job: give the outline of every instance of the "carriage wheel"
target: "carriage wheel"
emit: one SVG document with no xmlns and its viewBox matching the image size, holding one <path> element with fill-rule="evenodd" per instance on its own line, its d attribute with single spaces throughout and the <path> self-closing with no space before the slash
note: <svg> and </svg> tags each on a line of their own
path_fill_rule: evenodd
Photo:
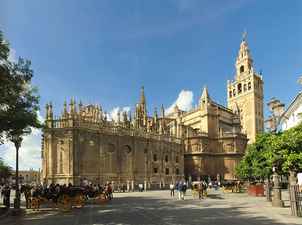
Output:
<svg viewBox="0 0 302 225">
<path fill-rule="evenodd" d="M 84 197 L 80 194 L 78 195 L 76 195 L 73 202 L 74 202 L 75 207 L 80 208 L 84 206 Z"/>
<path fill-rule="evenodd" d="M 31 206 L 33 210 L 38 210 L 40 205 L 40 199 L 37 197 L 33 197 L 32 199 Z"/>
</svg>

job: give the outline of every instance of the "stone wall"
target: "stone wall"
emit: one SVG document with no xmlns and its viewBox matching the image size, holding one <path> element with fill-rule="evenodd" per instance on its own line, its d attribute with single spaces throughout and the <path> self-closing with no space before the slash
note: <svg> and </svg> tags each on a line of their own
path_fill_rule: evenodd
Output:
<svg viewBox="0 0 302 225">
<path fill-rule="evenodd" d="M 53 129 L 46 129 L 44 133 L 43 172 L 44 181 L 48 183 L 72 183 L 78 185 L 85 181 L 86 182 L 99 183 L 112 182 L 115 186 L 126 185 L 131 189 L 140 183 L 144 184 L 147 188 L 152 188 L 167 187 L 170 182 L 183 178 L 183 157 L 184 151 L 183 145 L 178 143 L 135 136 L 110 134 L 98 132 L 97 130 L 80 129 L 51 128 Z"/>
</svg>

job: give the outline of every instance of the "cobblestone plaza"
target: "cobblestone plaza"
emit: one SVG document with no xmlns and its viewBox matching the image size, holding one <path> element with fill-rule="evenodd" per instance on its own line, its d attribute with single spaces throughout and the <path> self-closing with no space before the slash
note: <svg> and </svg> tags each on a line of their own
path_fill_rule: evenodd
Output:
<svg viewBox="0 0 302 225">
<path fill-rule="evenodd" d="M 188 191 L 185 200 L 177 200 L 177 198 L 170 198 L 169 191 L 166 190 L 162 191 L 139 192 L 125 193 L 117 193 L 114 198 L 110 203 L 101 205 L 93 204 L 88 204 L 84 207 L 80 209 L 73 209 L 72 212 L 60 212 L 56 210 L 44 208 L 39 211 L 28 210 L 25 216 L 17 218 L 15 217 L 0 218 L 0 225 L 50 225 L 54 224 L 59 225 L 111 225 L 115 224 L 126 225 L 180 225 L 184 224 L 201 225 L 205 225 L 209 224 L 214 225 L 226 225 L 230 224 L 235 225 L 267 225 L 272 224 L 276 225 L 289 224 L 302 224 L 302 219 L 290 216 L 290 210 L 288 207 L 282 208 L 273 208 L 270 203 L 266 202 L 264 197 L 249 197 L 246 193 L 235 194 L 212 190 L 207 198 L 202 200 L 193 199 L 190 191 Z M 290 205 L 288 201 L 285 201 L 286 205 Z"/>
</svg>

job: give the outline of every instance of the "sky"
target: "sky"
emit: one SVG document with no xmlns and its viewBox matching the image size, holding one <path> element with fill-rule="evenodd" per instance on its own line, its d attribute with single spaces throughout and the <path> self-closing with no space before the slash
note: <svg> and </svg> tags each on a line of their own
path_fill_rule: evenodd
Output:
<svg viewBox="0 0 302 225">
<path fill-rule="evenodd" d="M 196 105 L 204 86 L 208 86 L 210 97 L 221 104 L 226 105 L 226 81 L 234 78 L 235 68 L 234 66 L 243 32 L 247 30 L 247 38 L 256 71 L 263 71 L 265 102 L 275 96 L 287 105 L 302 88 L 296 81 L 302 73 L 302 1 L 298 0 L 285 1 L 237 0 L 216 1 L 212 0 L 88 0 L 84 1 L 68 0 L 34 0 L 28 1 L 0 0 L 0 28 L 9 42 L 12 49 L 10 59 L 15 59 L 20 56 L 31 60 L 34 73 L 33 84 L 38 87 L 40 96 L 40 116 L 44 118 L 46 102 L 52 101 L 56 115 L 61 112 L 64 100 L 70 101 L 71 96 L 88 104 L 98 103 L 114 118 L 119 110 L 132 110 L 138 100 L 141 86 L 145 87 L 148 111 L 152 113 L 155 108 L 163 104 L 168 111 L 176 102 L 181 109 L 188 110 Z M 20 151 L 21 169 L 41 168 L 40 151 L 40 132 L 36 129 L 31 136 L 26 137 Z M 14 168 L 14 152 L 12 144 L 0 145 L 0 156 Z"/>
</svg>

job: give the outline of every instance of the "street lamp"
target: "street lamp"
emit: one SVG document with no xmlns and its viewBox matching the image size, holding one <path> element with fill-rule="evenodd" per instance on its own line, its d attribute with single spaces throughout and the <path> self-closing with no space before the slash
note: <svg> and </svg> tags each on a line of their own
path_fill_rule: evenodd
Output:
<svg viewBox="0 0 302 225">
<path fill-rule="evenodd" d="M 284 202 L 282 200 L 281 194 L 280 177 L 277 172 L 277 170 L 275 166 L 274 165 L 272 169 L 273 171 L 273 181 L 274 185 L 273 190 L 274 188 L 274 193 L 272 201 L 272 206 L 277 207 L 284 207 Z"/>
<path fill-rule="evenodd" d="M 280 124 L 281 118 L 284 111 L 284 107 L 285 105 L 275 98 L 272 98 L 267 104 L 271 113 L 271 116 L 265 121 L 267 124 L 270 131 L 274 134 L 276 133 L 278 129 L 278 125 Z M 280 177 L 277 172 L 277 167 L 274 165 L 272 169 L 273 173 L 273 182 L 274 184 L 273 189 L 274 193 L 272 201 L 272 206 L 277 207 L 284 207 L 284 204 L 282 200 L 281 194 Z M 268 179 L 267 188 L 267 200 L 270 200 L 269 180 Z"/>
<path fill-rule="evenodd" d="M 19 183 L 19 149 L 21 145 L 23 138 L 18 134 L 16 134 L 12 136 L 12 140 L 10 140 L 14 143 L 16 150 L 16 164 L 15 181 L 16 189 L 14 203 L 14 209 L 20 209 L 20 200 Z"/>
</svg>

